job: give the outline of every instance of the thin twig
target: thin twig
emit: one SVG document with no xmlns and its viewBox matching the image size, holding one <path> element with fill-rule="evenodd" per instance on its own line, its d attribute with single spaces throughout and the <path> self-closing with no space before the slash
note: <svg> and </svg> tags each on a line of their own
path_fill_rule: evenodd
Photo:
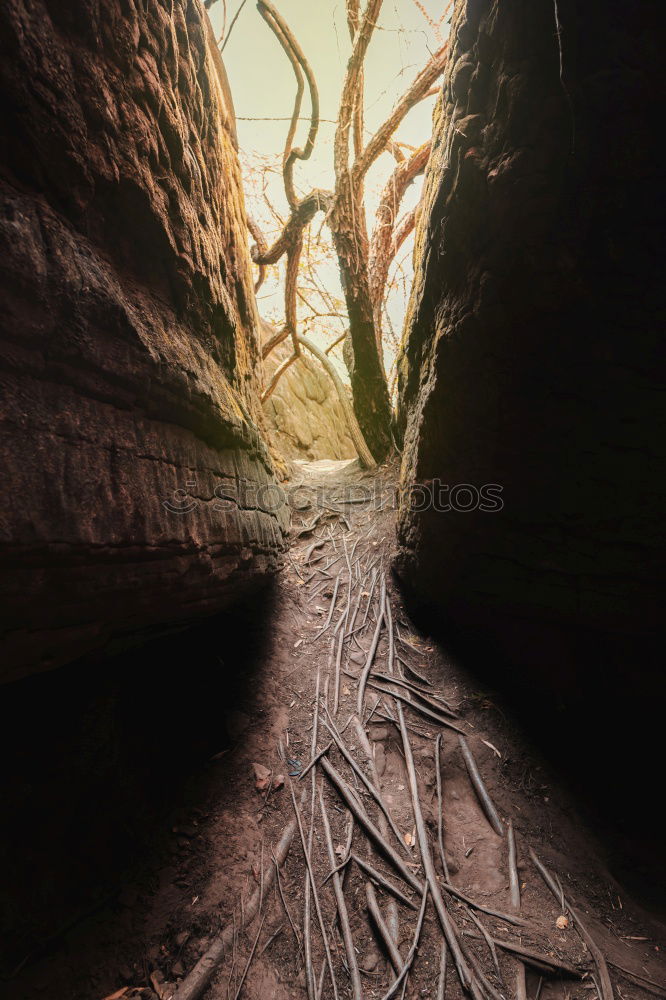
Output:
<svg viewBox="0 0 666 1000">
<path fill-rule="evenodd" d="M 263 915 L 253 944 L 244 969 L 235 995 L 234 1000 L 238 1000 L 256 949 L 258 941 L 267 915 Z"/>
<path fill-rule="evenodd" d="M 509 881 L 510 887 L 510 898 L 512 907 L 519 912 L 521 905 L 521 898 L 520 885 L 517 867 L 517 858 L 515 836 L 513 824 L 513 820 L 509 820 L 507 827 L 508 855 Z"/>
<path fill-rule="evenodd" d="M 391 690 L 379 685 L 373 681 L 368 681 L 368 686 L 387 695 L 389 695 L 404 703 L 412 710 L 436 722 L 441 725 L 451 729 L 464 736 L 463 730 L 448 719 L 434 712 L 426 706 L 417 703 L 397 692 Z"/>
<path fill-rule="evenodd" d="M 352 987 L 352 995 L 355 1000 L 362 1000 L 362 988 L 350 923 L 343 892 L 341 877 L 337 871 L 333 876 L 333 883 L 336 900 L 338 918 L 340 925 L 347 958 L 347 966 L 349 971 Z M 332 839 L 330 825 L 325 805 L 323 794 L 320 788 L 319 799 L 326 845 L 330 863 L 335 865 L 335 854 Z"/>
<path fill-rule="evenodd" d="M 347 748 L 329 716 L 328 721 L 324 719 L 324 724 L 332 735 L 341 754 L 364 785 L 382 811 L 393 833 L 403 850 L 408 853 L 400 833 L 380 792 L 364 773 Z"/>
<path fill-rule="evenodd" d="M 302 780 L 317 763 L 320 759 L 323 756 L 329 752 L 333 745 L 333 741 L 331 741 L 320 751 L 314 756 L 302 771 L 299 776 L 299 780 Z"/>
<path fill-rule="evenodd" d="M 463 953 L 453 921 L 444 904 L 434 867 L 418 792 L 418 785 L 412 750 L 404 720 L 404 715 L 400 701 L 396 699 L 395 704 L 400 728 L 412 802 L 412 806 L 423 867 L 426 875 L 427 882 L 443 932 L 454 961 L 463 990 L 471 994 L 475 1000 L 483 1000 L 482 994 Z"/>
<path fill-rule="evenodd" d="M 441 764 L 441 753 L 442 735 L 441 733 L 436 737 L 435 748 L 435 765 L 436 781 L 437 803 L 437 824 L 438 844 L 442 869 L 446 883 L 450 882 L 450 876 L 445 854 L 443 838 L 443 812 L 442 789 Z"/>
<path fill-rule="evenodd" d="M 444 883 L 443 888 L 451 895 L 465 903 L 469 906 L 490 916 L 492 916 L 516 926 L 527 926 L 527 922 L 523 919 L 514 915 L 505 913 L 485 906 L 470 899 L 467 895 L 448 883 Z"/>
<path fill-rule="evenodd" d="M 437 992 L 437 1000 L 444 1000 L 446 989 L 447 967 L 447 961 L 448 949 L 445 940 L 442 940 L 441 945 L 439 974 Z"/>
<path fill-rule="evenodd" d="M 309 877 L 315 909 L 320 927 L 326 959 L 332 984 L 334 998 L 338 1000 L 337 984 L 333 967 L 327 932 L 323 917 L 309 851 L 306 841 L 299 809 L 291 782 L 290 787 L 291 796 L 306 864 L 307 872 Z"/>
<path fill-rule="evenodd" d="M 410 871 L 400 857 L 368 817 L 365 811 L 348 784 L 326 758 L 322 758 L 321 763 L 322 768 L 358 822 L 364 829 L 368 835 L 377 845 L 405 881 L 418 892 L 422 892 L 422 884 Z"/>
<path fill-rule="evenodd" d="M 396 994 L 405 980 L 409 972 L 418 948 L 421 931 L 423 924 L 428 894 L 428 885 L 426 884 L 423 890 L 422 902 L 416 926 L 412 944 L 406 960 L 396 980 L 381 1000 L 391 1000 Z"/>
<path fill-rule="evenodd" d="M 487 790 L 479 771 L 472 753 L 463 734 L 459 735 L 459 741 L 464 760 L 473 786 L 485 814 L 490 824 L 499 836 L 503 836 L 504 830 L 503 825 Z"/>
<path fill-rule="evenodd" d="M 405 905 L 412 909 L 416 910 L 417 906 L 381 873 L 358 855 L 352 852 L 351 857 L 362 870 L 381 887 Z"/>
<path fill-rule="evenodd" d="M 300 952 L 303 950 L 302 942 L 299 936 L 295 925 L 290 913 L 282 888 L 279 872 L 279 866 L 273 853 L 272 857 L 276 868 L 276 883 L 278 888 L 278 892 L 284 909 L 296 941 Z"/>
<path fill-rule="evenodd" d="M 593 958 L 598 971 L 601 990 L 602 1000 L 614 1000 L 614 996 L 606 959 L 601 950 L 590 934 L 577 911 L 565 900 L 562 890 L 546 867 L 539 860 L 533 850 L 529 849 L 530 856 L 537 869 L 557 900 L 564 903 L 574 921 L 575 926 Z"/>
<path fill-rule="evenodd" d="M 363 705 L 365 690 L 376 652 L 382 627 L 384 623 L 385 614 L 384 607 L 384 599 L 386 586 L 385 577 L 382 575 L 381 587 L 380 606 L 377 621 L 373 638 L 365 663 L 358 682 L 357 703 L 357 710 L 359 717 L 362 717 L 363 711 Z"/>
<path fill-rule="evenodd" d="M 396 975 L 400 973 L 403 963 L 402 957 L 394 941 L 380 909 L 374 887 L 370 881 L 366 885 L 366 898 L 369 912 L 379 932 L 380 937 L 388 954 L 391 963 L 396 973 Z"/>
</svg>

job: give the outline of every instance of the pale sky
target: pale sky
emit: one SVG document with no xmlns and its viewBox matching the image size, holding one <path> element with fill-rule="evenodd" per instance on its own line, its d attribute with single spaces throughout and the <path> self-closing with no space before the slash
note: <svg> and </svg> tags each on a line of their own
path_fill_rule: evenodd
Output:
<svg viewBox="0 0 666 1000">
<path fill-rule="evenodd" d="M 288 121 L 255 120 L 290 117 L 296 85 L 292 69 L 277 41 L 257 11 L 255 0 L 247 0 L 223 53 L 234 99 L 248 210 L 270 237 L 278 232 L 279 222 L 273 217 L 262 194 L 262 184 L 278 215 L 287 216 L 287 206 L 281 182 L 281 157 Z M 347 28 L 344 0 L 273 0 L 297 38 L 314 71 L 319 89 L 322 120 L 316 146 L 310 161 L 295 166 L 296 189 L 303 195 L 313 187 L 333 188 L 333 139 L 339 96 L 351 47 Z M 448 17 L 439 24 L 439 40 L 432 25 L 442 19 L 446 0 L 386 0 L 371 42 L 366 63 L 366 136 L 370 136 L 388 115 L 395 102 L 448 33 Z M 394 137 L 416 147 L 430 136 L 434 98 L 426 99 L 410 112 Z M 403 263 L 401 286 L 389 295 L 389 314 L 399 338 L 411 273 L 411 238 L 398 254 Z M 378 195 L 395 164 L 391 155 L 383 154 L 367 177 L 368 226 L 372 229 Z M 259 294 L 259 309 L 268 320 L 280 323 L 283 315 L 279 276 L 274 272 Z M 337 301 L 342 299 L 336 267 L 325 263 L 318 270 L 323 283 Z M 209 12 L 217 38 L 222 33 L 223 3 L 219 0 Z M 419 177 L 404 199 L 405 211 L 416 202 L 422 184 Z M 330 343 L 333 332 L 343 328 L 333 320 L 326 333 L 309 330 L 322 343 Z M 227 0 L 228 26 L 240 6 L 240 0 Z M 310 122 L 302 121 L 295 144 L 303 145 Z M 309 99 L 305 91 L 302 116 L 309 116 Z M 321 215 L 313 221 L 313 240 L 321 225 Z M 391 365 L 394 352 L 387 343 L 387 366 Z M 324 229 L 323 242 L 330 247 L 329 232 Z M 327 312 L 321 300 L 315 306 Z"/>
</svg>

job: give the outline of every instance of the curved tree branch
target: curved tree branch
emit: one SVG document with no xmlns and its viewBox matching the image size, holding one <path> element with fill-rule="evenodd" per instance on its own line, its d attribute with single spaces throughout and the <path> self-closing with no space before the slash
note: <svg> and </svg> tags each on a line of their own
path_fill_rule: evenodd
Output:
<svg viewBox="0 0 666 1000">
<path fill-rule="evenodd" d="M 248 215 L 247 220 L 248 229 L 255 241 L 256 247 L 257 256 L 261 257 L 268 249 L 265 238 L 260 228 L 254 218 Z M 259 262 L 258 265 L 259 271 L 257 279 L 254 286 L 255 295 L 257 294 L 265 279 L 266 275 L 266 264 Z M 255 248 L 252 248 L 252 253 L 254 253 Z"/>
<path fill-rule="evenodd" d="M 269 399 L 276 387 L 281 377 L 298 358 L 301 355 L 294 352 L 285 359 L 275 370 L 268 384 L 262 393 L 260 398 L 262 405 Z"/>
<path fill-rule="evenodd" d="M 272 351 L 281 343 L 289 337 L 289 330 L 285 326 L 274 331 L 262 347 L 262 359 L 265 360 Z"/>
<path fill-rule="evenodd" d="M 315 78 L 309 63 L 289 27 L 277 10 L 269 0 L 258 0 L 257 6 L 260 14 L 274 33 L 291 62 L 297 81 L 297 90 L 292 117 L 283 155 L 283 173 L 286 196 L 293 211 L 297 206 L 298 202 L 293 183 L 293 168 L 296 158 L 303 161 L 309 159 L 313 150 L 319 126 L 320 115 L 318 90 Z M 303 73 L 307 80 L 309 89 L 311 106 L 310 129 L 304 148 L 293 148 L 293 142 L 299 117 L 303 91 Z"/>
<path fill-rule="evenodd" d="M 330 354 L 336 346 L 342 342 L 349 334 L 349 330 L 345 329 L 331 344 L 326 347 L 325 352 L 326 355 Z"/>
<path fill-rule="evenodd" d="M 295 356 L 301 355 L 300 346 L 297 336 L 297 286 L 299 265 L 303 247 L 302 233 L 287 252 L 287 265 L 285 289 L 285 327 L 291 336 Z"/>
<path fill-rule="evenodd" d="M 424 171 L 431 149 L 430 140 L 413 152 L 409 159 L 404 159 L 397 164 L 388 182 L 384 187 L 376 214 L 376 223 L 370 246 L 368 266 L 370 291 L 375 319 L 375 326 L 378 344 L 381 342 L 382 315 L 381 311 L 390 264 L 406 238 L 414 227 L 414 213 L 408 213 L 400 226 L 396 226 L 400 205 L 407 189 L 417 175 Z"/>
<path fill-rule="evenodd" d="M 363 447 L 366 439 L 376 458 L 382 458 L 391 447 L 391 409 L 381 343 L 381 314 L 390 263 L 414 224 L 415 213 L 409 213 L 396 225 L 401 199 L 408 184 L 424 167 L 428 154 L 427 145 L 404 156 L 403 147 L 392 138 L 410 108 L 425 97 L 445 67 L 447 47 L 443 46 L 429 61 L 395 106 L 391 114 L 363 149 L 363 78 L 365 58 L 384 0 L 366 0 L 362 14 L 359 0 L 345 0 L 352 50 L 343 84 L 334 143 L 335 192 L 315 190 L 299 200 L 294 189 L 292 173 L 295 159 L 308 159 L 313 149 L 319 122 L 318 96 L 312 71 L 289 27 L 269 0 L 258 0 L 258 8 L 289 58 L 297 80 L 297 94 L 283 157 L 283 177 L 291 214 L 271 248 L 257 240 L 251 258 L 260 266 L 275 263 L 287 253 L 287 280 L 284 327 L 271 335 L 261 351 L 264 357 L 291 334 L 295 357 L 303 344 L 310 351 L 312 346 L 296 333 L 297 271 L 302 252 L 303 232 L 318 211 L 324 210 L 336 249 L 349 326 L 352 360 L 350 371 L 355 414 L 360 422 Z M 391 182 L 384 194 L 371 247 L 368 236 L 363 195 L 364 179 L 369 168 L 384 150 L 390 150 L 398 163 Z M 310 89 L 312 109 L 308 139 L 302 151 L 292 148 L 302 100 L 304 75 Z M 288 359 L 279 368 L 275 383 L 292 362 Z M 353 135 L 354 163 L 349 163 Z M 350 403 L 343 391 L 344 405 Z"/>
<path fill-rule="evenodd" d="M 386 148 L 392 136 L 408 112 L 413 106 L 426 97 L 436 79 L 443 73 L 448 55 L 448 43 L 445 43 L 419 73 L 395 106 L 389 117 L 371 138 L 363 153 L 354 166 L 354 182 L 360 183 L 369 169 L 377 158 Z"/>
<path fill-rule="evenodd" d="M 281 234 L 271 247 L 263 252 L 258 243 L 252 250 L 252 260 L 258 264 L 275 264 L 281 258 L 299 237 L 302 231 L 318 211 L 322 210 L 328 213 L 333 201 L 333 196 L 331 192 L 320 189 L 314 189 L 299 202 L 293 210 Z"/>
<path fill-rule="evenodd" d="M 360 28 L 356 29 L 352 53 L 349 61 L 341 96 L 338 120 L 334 143 L 334 161 L 335 175 L 338 182 L 349 171 L 349 134 L 359 86 L 359 77 L 362 72 L 367 51 L 383 0 L 369 0 L 363 16 Z"/>
<path fill-rule="evenodd" d="M 395 229 L 391 243 L 391 247 L 389 252 L 390 260 L 393 260 L 407 238 L 415 228 L 418 210 L 420 206 L 418 206 L 407 213 Z"/>
<path fill-rule="evenodd" d="M 293 183 L 293 161 L 291 157 L 293 142 L 298 124 L 304 90 L 304 82 L 300 64 L 287 37 L 281 28 L 278 20 L 274 17 L 271 9 L 264 3 L 258 3 L 258 10 L 275 35 L 292 66 L 297 86 L 291 119 L 284 147 L 282 164 L 284 188 L 289 205 L 293 210 L 297 201 Z"/>
</svg>

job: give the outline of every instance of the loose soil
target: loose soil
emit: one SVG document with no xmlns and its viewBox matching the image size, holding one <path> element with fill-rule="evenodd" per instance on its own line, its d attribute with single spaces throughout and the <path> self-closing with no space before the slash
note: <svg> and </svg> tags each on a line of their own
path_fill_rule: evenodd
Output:
<svg viewBox="0 0 666 1000">
<path fill-rule="evenodd" d="M 666 994 L 653 985 L 666 983 L 663 926 L 631 900 L 606 869 L 600 847 L 569 798 L 505 712 L 498 697 L 487 691 L 436 643 L 413 627 L 390 568 L 394 538 L 393 471 L 363 474 L 354 463 L 317 463 L 297 467 L 299 509 L 293 512 L 292 543 L 270 600 L 259 600 L 254 614 L 264 614 L 262 647 L 242 664 L 243 676 L 219 710 L 219 750 L 195 761 L 144 851 L 109 899 L 55 935 L 45 950 L 36 949 L 4 985 L 9 1000 L 47 996 L 52 1000 L 101 1000 L 106 997 L 169 997 L 224 926 L 236 923 L 236 943 L 217 970 L 206 993 L 208 1000 L 234 997 L 261 923 L 257 947 L 240 995 L 248 999 L 305 997 L 303 957 L 275 883 L 264 894 L 261 918 L 240 930 L 244 906 L 273 863 L 270 852 L 293 816 L 290 784 L 298 797 L 307 789 L 302 812 L 307 835 L 310 819 L 310 777 L 299 778 L 310 759 L 317 675 L 328 710 L 333 712 L 335 667 L 330 655 L 332 632 L 348 599 L 348 557 L 353 569 L 352 608 L 360 596 L 355 635 L 344 644 L 337 725 L 341 730 L 356 706 L 357 682 L 377 623 L 379 586 L 372 587 L 373 571 L 385 571 L 400 658 L 430 680 L 432 692 L 453 706 L 501 820 L 512 820 L 516 833 L 524 928 L 476 912 L 493 939 L 511 941 L 577 967 L 583 978 L 559 978 L 527 969 L 527 997 L 545 1000 L 584 1000 L 596 997 L 598 978 L 591 956 L 566 911 L 548 890 L 528 854 L 529 847 L 560 879 L 564 892 L 608 960 L 613 988 L 619 1000 Z M 484 907 L 510 913 L 507 838 L 495 834 L 479 803 L 461 755 L 457 734 L 405 708 L 425 818 L 438 873 L 435 737 L 442 732 L 443 821 L 448 868 L 453 886 Z M 422 874 L 401 736 L 396 724 L 379 714 L 393 703 L 386 697 L 366 724 L 382 793 L 403 839 L 403 848 L 387 835 L 420 879 Z M 344 887 L 365 998 L 380 1000 L 394 978 L 367 912 L 365 876 L 352 861 L 344 869 Z M 505 998 L 515 997 L 516 959 L 498 947 L 500 974 L 464 903 L 444 894 L 450 912 L 492 986 Z M 431 900 L 405 996 L 436 998 L 442 933 Z M 279 879 L 297 934 L 301 936 L 305 880 L 304 858 L 297 833 Z M 314 824 L 313 865 L 327 929 L 334 924 L 334 898 L 319 813 Z M 347 831 L 347 810 L 319 769 L 316 782 L 323 788 L 338 857 L 343 858 Z M 419 902 L 355 825 L 353 849 Z M 340 997 L 351 996 L 341 937 L 331 930 L 330 939 Z M 328 757 L 357 791 L 371 818 L 379 811 L 334 747 Z M 404 960 L 411 944 L 417 913 L 401 905 L 398 946 Z M 146 720 L 147 725 L 165 727 L 171 740 L 179 740 L 178 705 L 171 716 Z M 366 759 L 350 724 L 342 737 L 366 774 Z M 382 630 L 374 670 L 389 671 L 387 629 Z M 215 671 L 226 642 L 221 634 L 218 650 L 192 650 Z M 316 975 L 323 965 L 321 938 L 313 912 L 312 942 Z M 455 971 L 449 960 L 446 998 L 463 996 Z M 267 788 L 257 790 L 255 763 L 271 772 Z M 339 573 L 340 584 L 330 627 L 323 633 Z M 378 691 L 367 687 L 365 716 L 376 703 Z M 327 974 L 323 980 L 323 999 L 333 995 Z M 320 721 L 318 748 L 330 739 Z M 382 907 L 389 897 L 377 890 Z"/>
</svg>

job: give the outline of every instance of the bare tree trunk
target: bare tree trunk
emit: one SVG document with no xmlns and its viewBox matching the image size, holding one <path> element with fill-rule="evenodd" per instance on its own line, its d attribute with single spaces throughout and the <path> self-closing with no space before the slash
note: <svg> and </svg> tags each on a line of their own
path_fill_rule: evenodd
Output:
<svg viewBox="0 0 666 1000">
<path fill-rule="evenodd" d="M 391 407 L 383 361 L 377 342 L 367 267 L 368 244 L 362 203 L 353 196 L 348 179 L 339 185 L 336 202 L 330 222 L 330 228 L 336 249 L 348 316 L 353 363 L 350 367 L 350 373 L 354 410 L 364 437 L 375 460 L 382 461 L 391 449 Z"/>
<path fill-rule="evenodd" d="M 364 146 L 364 61 L 384 0 L 368 0 L 361 15 L 359 0 L 345 0 L 352 49 L 342 90 L 334 142 L 335 191 L 314 190 L 299 200 L 293 182 L 294 161 L 310 159 L 319 126 L 319 97 L 313 72 L 292 31 L 270 0 L 258 0 L 257 8 L 290 60 L 297 85 L 291 120 L 283 155 L 283 177 L 291 215 L 271 248 L 254 223 L 249 224 L 257 242 L 251 254 L 260 268 L 257 289 L 263 280 L 265 265 L 275 263 L 286 253 L 288 258 L 284 327 L 269 338 L 261 351 L 264 359 L 276 345 L 291 336 L 294 355 L 279 366 L 263 395 L 267 398 L 300 351 L 300 344 L 313 348 L 297 332 L 297 276 L 303 243 L 303 232 L 318 211 L 324 211 L 333 238 L 348 313 L 350 357 L 349 369 L 354 413 L 372 459 L 382 461 L 392 448 L 390 395 L 384 366 L 381 320 L 389 264 L 413 226 L 415 213 L 410 213 L 396 226 L 398 208 L 407 186 L 425 167 L 431 144 L 425 143 L 406 161 L 392 137 L 410 108 L 432 92 L 431 87 L 443 71 L 446 58 L 446 44 L 433 54 L 392 109 L 389 116 Z M 392 148 L 399 163 L 382 197 L 378 218 L 378 229 L 369 245 L 364 202 L 364 178 L 377 157 Z M 310 130 L 303 150 L 293 146 L 306 80 L 311 100 Z"/>
</svg>

